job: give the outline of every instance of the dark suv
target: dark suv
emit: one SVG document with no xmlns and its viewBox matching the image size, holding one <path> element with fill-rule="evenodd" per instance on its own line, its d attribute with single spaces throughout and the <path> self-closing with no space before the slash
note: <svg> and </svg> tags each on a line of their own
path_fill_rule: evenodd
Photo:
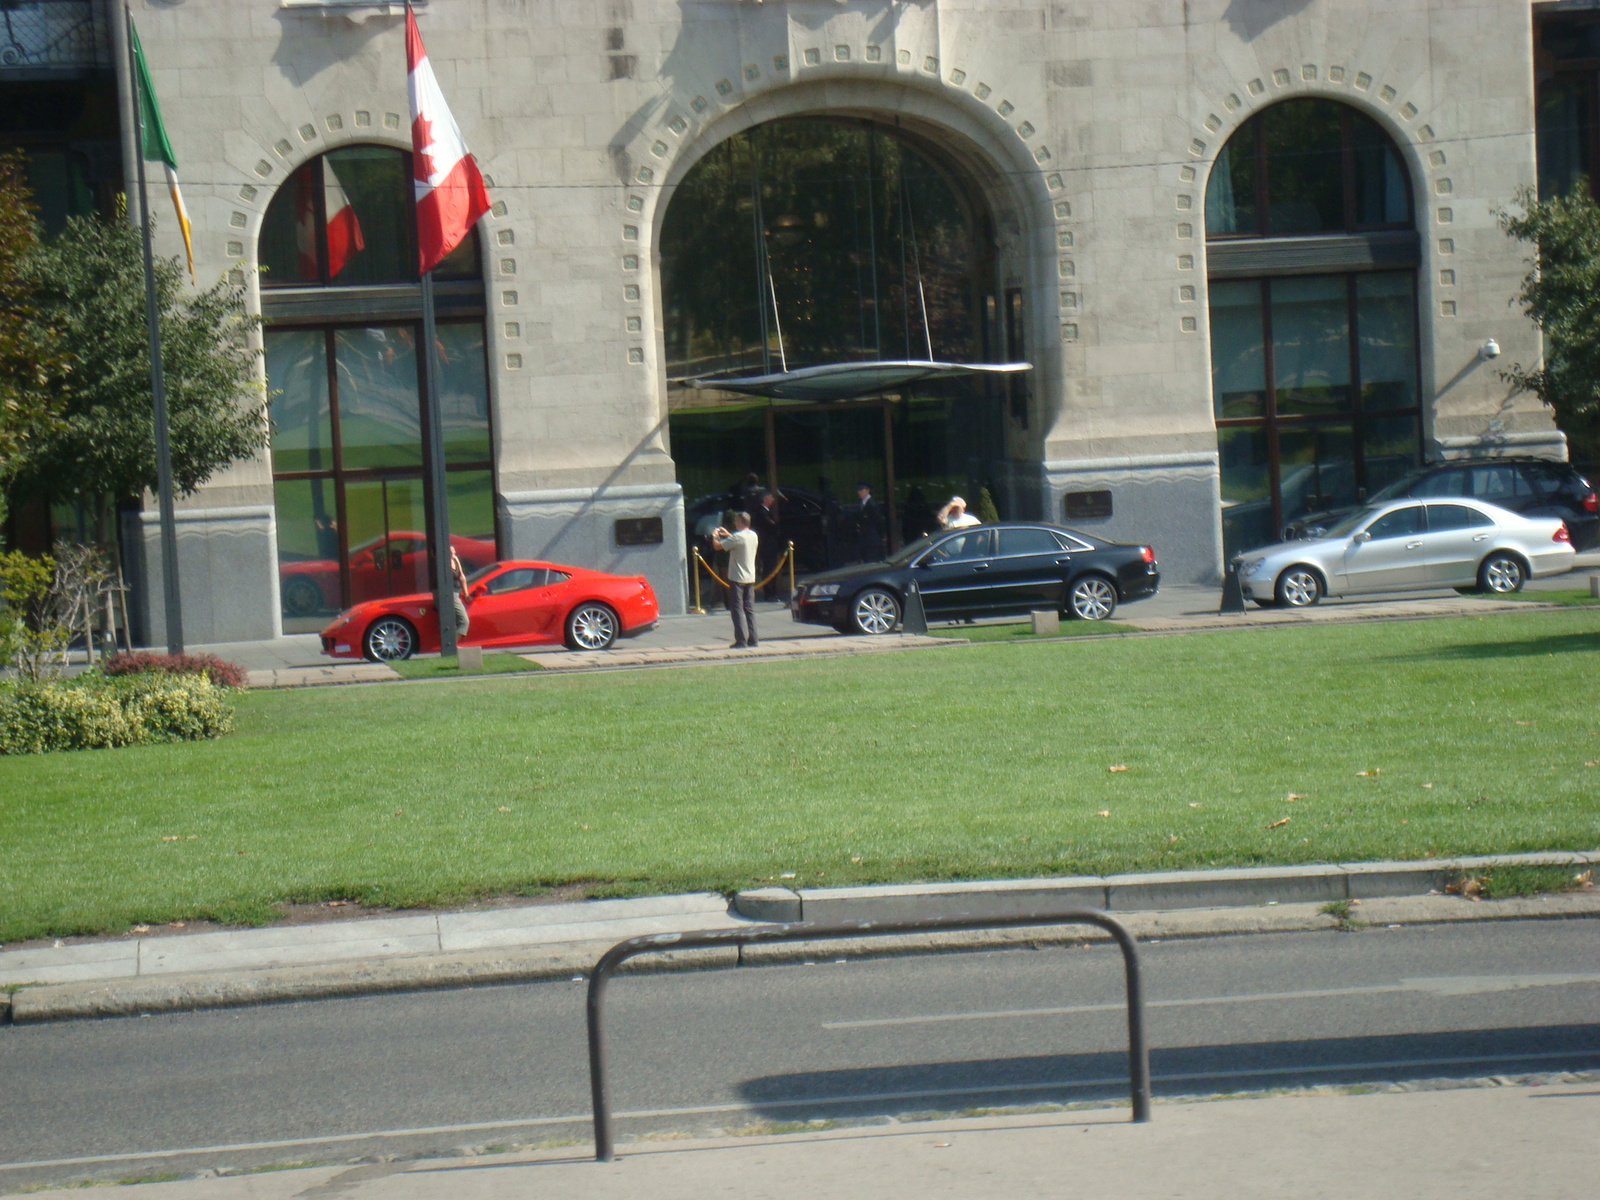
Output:
<svg viewBox="0 0 1600 1200">
<path fill-rule="evenodd" d="M 1367 498 L 1368 504 L 1398 499 L 1465 497 L 1480 500 L 1528 516 L 1559 517 L 1566 522 L 1575 550 L 1584 551 L 1600 543 L 1600 513 L 1595 488 L 1568 463 L 1536 458 L 1500 458 L 1489 460 L 1449 460 L 1417 469 Z M 1284 526 L 1284 541 L 1317 535 L 1353 507 L 1305 515 Z"/>
</svg>

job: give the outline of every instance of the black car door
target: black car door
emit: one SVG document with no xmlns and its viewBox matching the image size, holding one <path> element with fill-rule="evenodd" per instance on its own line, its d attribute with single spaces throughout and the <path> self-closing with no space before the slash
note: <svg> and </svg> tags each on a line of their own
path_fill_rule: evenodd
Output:
<svg viewBox="0 0 1600 1200">
<path fill-rule="evenodd" d="M 994 530 L 998 540 L 998 546 L 989 572 L 994 588 L 990 611 L 996 613 L 1026 613 L 1035 610 L 1060 610 L 1063 603 L 1063 582 L 1069 566 L 1069 556 L 1051 532 L 1044 528 L 1008 527 Z"/>
<path fill-rule="evenodd" d="M 914 570 L 914 578 L 922 592 L 925 613 L 931 619 L 948 619 L 985 614 L 992 600 L 989 574 L 992 562 L 993 531 L 976 526 L 947 537 L 929 550 Z"/>
</svg>

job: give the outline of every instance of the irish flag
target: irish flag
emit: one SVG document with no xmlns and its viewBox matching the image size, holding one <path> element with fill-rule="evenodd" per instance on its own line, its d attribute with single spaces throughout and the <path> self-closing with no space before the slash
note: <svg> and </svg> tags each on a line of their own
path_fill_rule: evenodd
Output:
<svg viewBox="0 0 1600 1200">
<path fill-rule="evenodd" d="M 432 70 L 412 10 L 407 6 L 407 49 L 420 272 L 428 273 L 465 238 L 475 223 L 491 208 L 481 175 L 450 112 Z"/>
<path fill-rule="evenodd" d="M 189 273 L 194 280 L 191 226 L 177 181 L 176 160 L 165 130 L 154 89 L 136 29 L 130 19 L 128 24 L 136 71 L 136 84 L 142 129 L 141 153 L 145 159 L 161 161 L 164 165 L 166 178 L 185 246 Z"/>
</svg>

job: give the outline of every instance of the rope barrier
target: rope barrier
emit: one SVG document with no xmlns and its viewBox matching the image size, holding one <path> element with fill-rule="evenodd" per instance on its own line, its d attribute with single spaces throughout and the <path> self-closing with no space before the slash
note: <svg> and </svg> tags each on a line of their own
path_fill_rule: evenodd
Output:
<svg viewBox="0 0 1600 1200">
<path fill-rule="evenodd" d="M 763 589 L 788 566 L 790 570 L 791 590 L 792 594 L 794 545 L 791 541 L 771 572 L 752 586 Z M 730 587 L 730 582 L 718 575 L 708 562 L 704 559 L 697 546 L 693 548 L 693 559 L 716 583 L 725 588 Z M 702 612 L 698 591 L 698 569 L 695 574 L 696 593 L 695 611 Z"/>
</svg>

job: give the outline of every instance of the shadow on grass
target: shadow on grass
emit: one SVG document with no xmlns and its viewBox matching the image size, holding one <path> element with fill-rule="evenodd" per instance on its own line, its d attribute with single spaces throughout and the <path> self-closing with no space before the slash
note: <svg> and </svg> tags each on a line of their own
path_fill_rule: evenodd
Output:
<svg viewBox="0 0 1600 1200">
<path fill-rule="evenodd" d="M 1554 655 L 1600 651 L 1600 631 L 1590 631 L 1504 641 L 1477 643 L 1461 643 L 1412 654 L 1392 656 L 1390 661 L 1406 662 L 1483 660 L 1504 658 L 1545 657 Z"/>
</svg>

